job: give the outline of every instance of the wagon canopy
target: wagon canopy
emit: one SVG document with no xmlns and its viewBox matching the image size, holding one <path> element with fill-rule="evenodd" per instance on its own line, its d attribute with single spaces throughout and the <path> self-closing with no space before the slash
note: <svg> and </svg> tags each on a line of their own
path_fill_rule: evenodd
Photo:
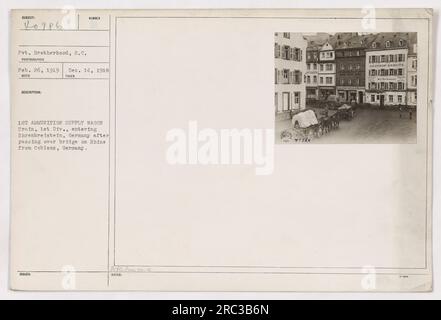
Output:
<svg viewBox="0 0 441 320">
<path fill-rule="evenodd" d="M 301 112 L 293 116 L 292 121 L 292 123 L 294 126 L 297 121 L 300 127 L 301 128 L 306 128 L 310 126 L 318 124 L 318 121 L 316 116 L 313 110 L 306 110 L 308 111 Z"/>
</svg>

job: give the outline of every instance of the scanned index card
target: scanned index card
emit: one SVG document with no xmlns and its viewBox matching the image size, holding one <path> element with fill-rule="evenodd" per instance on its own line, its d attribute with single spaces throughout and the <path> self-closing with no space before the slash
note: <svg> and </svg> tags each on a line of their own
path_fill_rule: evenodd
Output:
<svg viewBox="0 0 441 320">
<path fill-rule="evenodd" d="M 287 10 L 71 10 L 15 10 L 11 13 L 12 189 L 11 289 L 30 290 L 325 291 L 427 291 L 432 289 L 431 220 L 431 68 L 432 58 L 431 37 L 432 15 L 430 10 Z"/>
</svg>

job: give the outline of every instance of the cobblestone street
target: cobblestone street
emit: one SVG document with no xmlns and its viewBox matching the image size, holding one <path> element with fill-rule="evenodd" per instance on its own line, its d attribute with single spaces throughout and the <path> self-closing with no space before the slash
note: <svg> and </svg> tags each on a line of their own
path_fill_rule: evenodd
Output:
<svg viewBox="0 0 441 320">
<path fill-rule="evenodd" d="M 393 144 L 398 143 L 416 143 L 416 132 L 417 128 L 416 121 L 416 114 L 414 111 L 412 119 L 409 119 L 409 115 L 407 112 L 402 114 L 402 119 L 399 111 L 359 109 L 354 119 L 350 121 L 342 120 L 338 129 L 333 130 L 319 138 L 314 137 L 310 143 L 349 143 L 353 144 L 364 143 L 385 143 Z M 275 135 L 276 143 L 283 143 L 280 136 L 281 132 L 292 127 L 291 120 L 276 121 L 275 130 Z"/>
</svg>

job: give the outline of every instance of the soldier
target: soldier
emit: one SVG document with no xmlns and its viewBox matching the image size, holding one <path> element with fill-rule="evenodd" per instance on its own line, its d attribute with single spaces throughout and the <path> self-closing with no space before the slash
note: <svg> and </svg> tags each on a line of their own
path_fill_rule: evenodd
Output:
<svg viewBox="0 0 441 320">
<path fill-rule="evenodd" d="M 399 114 L 400 118 L 402 118 L 402 113 L 405 111 L 403 106 L 400 104 L 399 103 L 399 108 L 400 116 Z"/>
</svg>

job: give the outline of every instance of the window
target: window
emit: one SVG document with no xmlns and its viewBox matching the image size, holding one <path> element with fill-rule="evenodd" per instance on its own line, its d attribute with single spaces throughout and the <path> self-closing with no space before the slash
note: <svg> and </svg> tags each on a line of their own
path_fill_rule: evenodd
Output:
<svg viewBox="0 0 441 320">
<path fill-rule="evenodd" d="M 294 76 L 293 83 L 296 84 L 301 84 L 302 75 L 301 71 L 297 70 L 294 71 Z"/>
<path fill-rule="evenodd" d="M 417 76 L 415 75 L 411 77 L 411 80 L 412 86 L 417 86 Z"/>
<path fill-rule="evenodd" d="M 403 62 L 405 57 L 404 58 L 404 54 L 398 54 L 398 62 Z"/>
<path fill-rule="evenodd" d="M 389 48 L 391 46 L 391 42 L 390 41 L 386 41 L 386 48 Z"/>
<path fill-rule="evenodd" d="M 394 62 L 394 55 L 389 55 L 389 62 Z"/>
<path fill-rule="evenodd" d="M 371 95 L 371 102 L 375 102 L 375 95 Z"/>
<path fill-rule="evenodd" d="M 399 45 L 400 47 L 404 46 L 404 40 L 402 39 L 399 40 Z"/>
<path fill-rule="evenodd" d="M 340 79 L 340 85 L 344 85 L 344 79 Z"/>
<path fill-rule="evenodd" d="M 289 39 L 290 39 L 290 33 L 283 33 L 283 37 Z"/>
<path fill-rule="evenodd" d="M 278 71 L 276 67 L 275 69 L 275 84 L 279 83 L 278 82 Z"/>
<path fill-rule="evenodd" d="M 393 101 L 393 95 L 389 95 L 388 98 L 389 98 L 389 102 L 392 103 Z"/>
<path fill-rule="evenodd" d="M 316 85 L 317 81 L 317 76 L 313 76 L 313 83 L 315 83 Z"/>
<path fill-rule="evenodd" d="M 398 95 L 397 97 L 398 101 L 398 103 L 402 103 L 402 95 Z"/>
<path fill-rule="evenodd" d="M 291 51 L 289 46 L 283 46 L 282 53 L 282 59 L 289 60 L 290 58 L 290 51 Z"/>
<path fill-rule="evenodd" d="M 403 70 L 404 69 L 401 68 L 397 69 L 398 75 L 403 75 Z"/>
<path fill-rule="evenodd" d="M 275 58 L 280 58 L 280 45 L 276 43 L 275 44 Z"/>
<path fill-rule="evenodd" d="M 320 64 L 320 71 L 323 71 L 324 69 L 324 68 L 323 64 Z"/>
<path fill-rule="evenodd" d="M 283 82 L 284 84 L 288 84 L 289 82 L 289 70 L 287 69 L 283 69 Z"/>
<path fill-rule="evenodd" d="M 385 55 L 381 55 L 381 62 L 386 62 L 386 56 Z"/>
<path fill-rule="evenodd" d="M 412 62 L 412 68 L 415 69 L 417 68 L 417 59 L 413 59 Z"/>
<path fill-rule="evenodd" d="M 311 68 L 311 64 L 308 63 L 307 66 L 307 70 L 310 70 Z"/>
<path fill-rule="evenodd" d="M 310 78 L 309 74 L 306 78 L 308 80 L 306 81 L 309 85 L 311 79 Z"/>
<path fill-rule="evenodd" d="M 377 44 L 376 46 L 376 42 L 373 42 L 372 44 L 372 48 L 376 48 Z"/>
<path fill-rule="evenodd" d="M 299 104 L 300 102 L 300 92 L 294 92 L 294 102 L 295 104 Z"/>
<path fill-rule="evenodd" d="M 333 69 L 333 65 L 331 64 L 326 64 L 326 71 L 332 71 Z"/>
<path fill-rule="evenodd" d="M 313 69 L 316 70 L 317 70 L 317 65 L 315 62 L 313 65 Z"/>
<path fill-rule="evenodd" d="M 332 84 L 332 77 L 326 77 L 326 84 Z"/>
<path fill-rule="evenodd" d="M 323 84 L 323 77 L 320 77 L 320 84 Z"/>
<path fill-rule="evenodd" d="M 299 61 L 303 60 L 302 59 L 302 51 L 298 48 L 293 48 L 293 55 L 292 60 Z"/>
<path fill-rule="evenodd" d="M 403 90 L 404 88 L 404 83 L 402 82 L 398 82 L 398 90 Z"/>
</svg>

